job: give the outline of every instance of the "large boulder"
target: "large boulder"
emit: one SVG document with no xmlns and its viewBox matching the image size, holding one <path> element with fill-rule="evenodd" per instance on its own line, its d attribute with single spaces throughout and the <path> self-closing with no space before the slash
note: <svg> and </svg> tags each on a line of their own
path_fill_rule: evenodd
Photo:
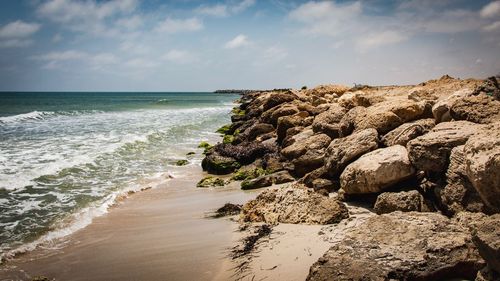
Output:
<svg viewBox="0 0 500 281">
<path fill-rule="evenodd" d="M 340 96 L 350 89 L 349 87 L 344 85 L 329 84 L 327 85 L 321 85 L 317 86 L 314 88 L 306 90 L 306 94 L 309 95 L 323 97 L 327 94 Z"/>
<path fill-rule="evenodd" d="M 241 216 L 242 220 L 248 222 L 264 222 L 272 224 L 281 223 L 304 224 L 328 224 L 337 223 L 349 217 L 347 207 L 336 199 L 324 196 L 312 190 L 301 185 L 297 184 L 283 188 L 268 189 L 259 194 L 256 199 L 250 201 L 243 206 Z"/>
<path fill-rule="evenodd" d="M 399 145 L 389 147 L 375 150 L 366 154 L 347 166 L 340 176 L 340 185 L 346 194 L 358 194 L 375 193 L 380 192 L 389 187 L 395 184 L 410 178 L 416 173 L 408 158 L 408 154 L 406 148 Z"/>
<path fill-rule="evenodd" d="M 328 135 L 332 138 L 335 138 L 343 136 L 348 132 L 342 131 L 342 127 L 339 123 L 347 112 L 345 108 L 335 103 L 330 106 L 328 110 L 316 116 L 312 124 L 313 131 L 316 133 L 324 133 Z"/>
<path fill-rule="evenodd" d="M 446 173 L 446 185 L 444 188 L 436 190 L 439 201 L 444 210 L 451 215 L 455 214 L 462 211 L 477 212 L 485 211 L 484 204 L 478 193 L 472 185 L 472 184 L 468 179 L 466 173 L 466 165 L 464 149 L 464 145 L 460 145 L 452 149 L 450 156 L 450 163 Z"/>
<path fill-rule="evenodd" d="M 296 176 L 301 177 L 310 172 L 323 166 L 325 157 L 325 148 L 315 149 L 307 150 L 304 154 L 299 157 L 292 160 L 291 162 L 293 165 L 293 171 Z"/>
<path fill-rule="evenodd" d="M 232 157 L 221 156 L 217 153 L 209 153 L 202 161 L 202 166 L 203 170 L 211 174 L 222 175 L 231 173 L 240 167 L 241 165 L 237 160 Z"/>
<path fill-rule="evenodd" d="M 486 217 L 481 220 L 477 225 L 473 231 L 473 240 L 478 249 L 481 256 L 485 259 L 488 264 L 488 266 L 498 273 L 500 273 L 500 213 L 495 215 Z"/>
<path fill-rule="evenodd" d="M 364 154 L 378 148 L 378 132 L 374 129 L 370 128 L 356 132 L 346 137 L 335 139 L 330 143 L 326 151 L 325 163 L 325 167 L 329 176 L 335 178 L 339 176 L 346 166 Z"/>
<path fill-rule="evenodd" d="M 419 192 L 415 190 L 410 191 L 392 192 L 385 192 L 379 195 L 376 200 L 374 207 L 375 213 L 380 214 L 389 213 L 397 211 L 408 212 L 414 211 L 419 212 L 428 212 L 433 210 L 432 206 L 425 199 Z"/>
<path fill-rule="evenodd" d="M 476 275 L 477 271 L 484 266 L 484 262 L 475 248 L 471 240 L 471 236 L 467 228 L 444 216 L 437 213 L 421 213 L 413 212 L 407 213 L 395 212 L 393 213 L 370 217 L 362 224 L 348 230 L 344 237 L 327 251 L 310 269 L 309 274 L 306 280 L 313 281 L 328 280 L 349 281 L 376 280 L 432 280 L 473 279 Z"/>
<path fill-rule="evenodd" d="M 272 108 L 268 110 L 262 114 L 261 119 L 263 122 L 273 124 L 275 127 L 277 124 L 278 118 L 283 116 L 287 116 L 295 114 L 299 112 L 299 110 L 296 105 L 287 103 L 285 103 L 281 105 L 276 107 L 277 108 Z"/>
<path fill-rule="evenodd" d="M 466 165 L 466 171 L 467 177 L 479 194 L 485 203 L 491 208 L 496 211 L 500 211 L 500 121 L 487 126 L 478 133 L 470 137 L 466 143 L 464 148 Z"/>
<path fill-rule="evenodd" d="M 384 145 L 388 146 L 397 145 L 401 145 L 405 146 L 409 141 L 430 131 L 435 125 L 434 119 L 421 119 L 416 121 L 405 123 L 395 129 L 384 135 L 381 140 Z"/>
<path fill-rule="evenodd" d="M 364 114 L 358 116 L 354 125 L 356 130 L 360 130 L 368 128 L 375 128 L 380 134 L 384 134 L 396 128 L 402 124 L 414 120 L 419 119 L 425 116 L 427 103 L 423 102 L 417 102 L 406 99 L 402 99 L 400 100 L 391 100 L 379 103 L 376 104 L 367 108 Z"/>
<path fill-rule="evenodd" d="M 263 106 L 263 110 L 266 111 L 270 109 L 271 108 L 284 103 L 292 101 L 298 98 L 297 96 L 290 91 L 286 92 L 272 92 L 272 94 L 264 101 Z"/>
<path fill-rule="evenodd" d="M 491 123 L 496 121 L 500 121 L 500 101 L 486 94 L 481 94 L 476 96 L 468 96 L 458 100 L 453 103 L 450 110 L 450 114 L 453 119 L 458 120 L 465 120 L 477 123 L 483 123 L 481 124 Z"/>
<path fill-rule="evenodd" d="M 267 175 L 263 175 L 253 179 L 243 181 L 241 184 L 241 188 L 244 190 L 256 189 L 259 188 L 266 187 L 270 186 L 274 184 L 280 184 L 294 181 L 295 179 L 290 175 L 288 171 L 281 171 L 271 174 Z"/>
<path fill-rule="evenodd" d="M 300 127 L 294 127 L 287 130 L 287 136 L 283 141 L 282 146 L 283 148 L 293 144 L 301 142 L 309 138 L 314 135 L 313 131 L 310 127 L 306 128 Z"/>
<path fill-rule="evenodd" d="M 453 122 L 445 122 L 437 125 L 428 133 L 414 139 L 408 142 L 407 146 L 410 160 L 417 169 L 428 172 L 443 173 L 445 172 L 448 166 L 450 153 L 453 148 L 457 146 L 462 145 L 468 140 L 470 136 L 477 132 L 481 125 L 466 121 L 457 121 Z"/>
<path fill-rule="evenodd" d="M 301 111 L 301 112 L 288 116 L 283 116 L 278 118 L 276 133 L 277 131 L 277 139 L 279 143 L 283 143 L 282 142 L 285 138 L 287 134 L 287 130 L 294 127 L 301 126 L 309 126 L 310 124 L 307 119 L 308 116 L 309 118 L 309 113 L 306 111 Z"/>
<path fill-rule="evenodd" d="M 281 150 L 282 154 L 289 159 L 294 159 L 299 157 L 304 154 L 309 150 L 321 150 L 326 148 L 330 143 L 331 139 L 328 135 L 324 134 L 319 134 L 311 136 L 306 139 L 296 142 L 289 146 Z"/>
<path fill-rule="evenodd" d="M 445 122 L 451 121 L 452 119 L 450 112 L 450 110 L 454 103 L 459 100 L 462 99 L 473 92 L 473 90 L 468 88 L 464 88 L 466 89 L 461 89 L 448 96 L 443 97 L 434 104 L 432 108 L 432 113 L 436 122 L 436 123 Z"/>
<path fill-rule="evenodd" d="M 255 141 L 251 142 L 244 142 L 237 145 L 229 144 L 217 144 L 213 149 L 216 154 L 226 157 L 232 158 L 242 164 L 249 164 L 253 162 L 258 158 L 260 158 L 267 154 L 274 153 L 278 150 L 277 146 L 273 143 L 263 143 Z M 207 159 L 208 157 L 212 154 L 207 154 Z"/>
<path fill-rule="evenodd" d="M 255 140 L 258 136 L 274 131 L 274 127 L 270 124 L 264 123 L 257 123 L 245 130 L 243 134 L 247 141 L 251 141 Z"/>
</svg>

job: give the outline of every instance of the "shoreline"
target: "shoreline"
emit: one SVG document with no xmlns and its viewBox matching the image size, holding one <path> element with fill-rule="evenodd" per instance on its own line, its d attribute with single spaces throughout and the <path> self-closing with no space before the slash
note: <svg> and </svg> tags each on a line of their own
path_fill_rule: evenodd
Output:
<svg viewBox="0 0 500 281">
<path fill-rule="evenodd" d="M 92 223 L 62 239 L 58 239 L 50 248 L 44 245 L 30 252 L 17 256 L 0 267 L 1 280 L 30 280 L 36 276 L 42 276 L 57 280 L 113 280 L 136 279 L 159 280 L 171 279 L 178 280 L 215 280 L 215 276 L 220 275 L 223 261 L 227 255 L 227 251 L 233 244 L 232 228 L 235 224 L 228 218 L 211 219 L 206 217 L 208 213 L 228 202 L 242 204 L 255 196 L 255 192 L 244 192 L 232 185 L 218 189 L 196 188 L 196 182 L 205 175 L 198 166 L 185 167 L 190 170 L 190 176 L 176 178 L 166 181 L 155 188 L 136 193 L 110 209 L 108 213 L 94 219 Z"/>
</svg>

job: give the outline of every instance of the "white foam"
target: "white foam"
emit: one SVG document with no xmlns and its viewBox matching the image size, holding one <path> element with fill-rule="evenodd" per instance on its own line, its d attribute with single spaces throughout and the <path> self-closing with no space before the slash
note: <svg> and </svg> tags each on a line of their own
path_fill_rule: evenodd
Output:
<svg viewBox="0 0 500 281">
<path fill-rule="evenodd" d="M 40 111 L 32 111 L 32 112 L 10 116 L 0 117 L 0 124 L 4 123 L 4 124 L 8 123 L 12 123 L 27 120 L 40 120 L 44 118 L 45 116 L 54 115 L 54 112 Z"/>
</svg>

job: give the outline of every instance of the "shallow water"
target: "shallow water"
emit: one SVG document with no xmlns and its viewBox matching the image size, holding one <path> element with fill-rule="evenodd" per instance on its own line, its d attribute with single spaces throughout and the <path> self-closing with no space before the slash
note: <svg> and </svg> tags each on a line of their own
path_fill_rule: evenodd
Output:
<svg viewBox="0 0 500 281">
<path fill-rule="evenodd" d="M 214 131 L 229 121 L 229 113 L 237 96 L 206 93 L 0 93 L 0 252 L 2 258 L 32 247 L 42 240 L 56 238 L 68 234 L 90 223 L 93 217 L 104 214 L 117 197 L 128 192 L 154 186 L 154 182 L 161 182 L 178 159 L 186 159 L 186 152 L 195 151 L 199 153 L 189 158 L 191 166 L 199 164 L 202 156 L 196 145 L 203 140 L 215 139 L 219 136 Z"/>
</svg>

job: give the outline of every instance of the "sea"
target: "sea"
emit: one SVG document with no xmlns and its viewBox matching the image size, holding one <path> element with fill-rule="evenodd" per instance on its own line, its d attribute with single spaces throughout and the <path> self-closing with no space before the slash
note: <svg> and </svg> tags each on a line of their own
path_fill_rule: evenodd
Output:
<svg viewBox="0 0 500 281">
<path fill-rule="evenodd" d="M 215 141 L 220 137 L 215 131 L 220 127 L 230 122 L 230 112 L 238 95 L 195 92 L 43 92 L 0 92 L 0 262 L 22 252 L 30 250 L 42 243 L 63 237 L 89 224 L 94 217 L 105 214 L 118 199 L 131 193 L 150 188 L 172 176 L 187 176 L 172 173 L 181 173 L 175 167 L 178 160 L 187 159 L 190 165 L 199 165 L 203 156 L 198 144 L 202 141 Z M 196 154 L 187 156 L 191 151 Z"/>
</svg>

